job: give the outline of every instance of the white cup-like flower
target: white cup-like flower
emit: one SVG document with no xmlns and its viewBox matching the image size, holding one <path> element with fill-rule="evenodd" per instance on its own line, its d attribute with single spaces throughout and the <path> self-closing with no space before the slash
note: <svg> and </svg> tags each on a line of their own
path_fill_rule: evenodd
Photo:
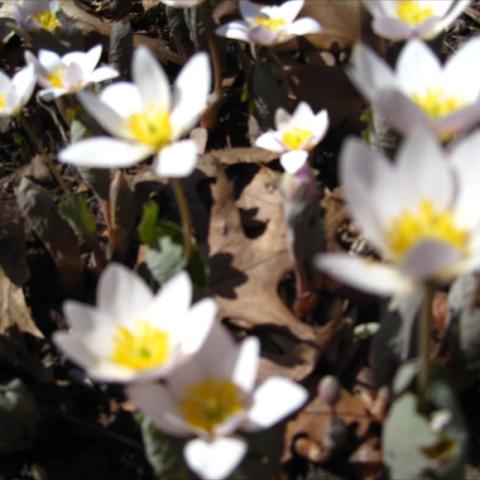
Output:
<svg viewBox="0 0 480 480">
<path fill-rule="evenodd" d="M 280 162 L 285 171 L 292 173 L 297 172 L 306 162 L 309 153 L 324 137 L 328 128 L 329 121 L 327 111 L 323 110 L 316 114 L 314 114 L 310 106 L 304 102 L 300 102 L 292 115 L 282 108 L 278 109 L 275 114 L 275 124 L 276 130 L 271 130 L 259 136 L 255 142 L 255 146 L 271 151 L 281 153 Z"/>
<path fill-rule="evenodd" d="M 185 459 L 189 467 L 200 477 L 210 480 L 224 479 L 239 463 L 247 450 L 246 441 L 233 435 L 238 428 L 249 431 L 268 428 L 301 406 L 307 400 L 307 393 L 304 388 L 285 378 L 271 377 L 255 389 L 259 355 L 259 341 L 252 336 L 236 346 L 224 327 L 218 324 L 212 330 L 203 347 L 191 361 L 175 370 L 167 379 L 166 385 L 150 384 L 136 384 L 128 387 L 127 392 L 130 399 L 163 431 L 171 435 L 185 437 L 196 435 L 195 439 L 188 441 L 184 450 Z"/>
<path fill-rule="evenodd" d="M 11 80 L 4 72 L 0 71 L 0 117 L 4 118 L 17 115 L 30 99 L 36 82 L 36 78 L 33 66 L 28 65 L 16 73 Z"/>
<path fill-rule="evenodd" d="M 102 53 L 102 45 L 97 45 L 85 53 L 77 51 L 68 53 L 61 58 L 57 53 L 47 50 L 39 50 L 38 60 L 30 51 L 25 53 L 26 62 L 34 66 L 38 78 L 38 82 L 42 89 L 39 93 L 41 98 L 48 101 L 60 96 L 77 92 L 92 84 L 108 80 L 118 76 L 118 72 L 113 68 L 109 66 L 103 66 L 96 69 Z"/>
<path fill-rule="evenodd" d="M 451 24 L 462 12 L 470 4 L 471 0 L 364 0 L 365 4 L 373 16 L 372 28 L 377 35 L 395 41 L 404 40 L 412 38 L 424 38 L 428 39 L 434 37 Z"/>
<path fill-rule="evenodd" d="M 184 177 L 189 175 L 195 167 L 197 159 L 197 148 L 195 142 L 190 139 L 178 141 L 180 137 L 189 131 L 198 121 L 200 116 L 207 106 L 211 73 L 207 55 L 203 53 L 196 54 L 186 64 L 176 79 L 172 93 L 165 73 L 149 50 L 144 47 L 138 47 L 134 53 L 132 69 L 134 83 L 121 82 L 111 85 L 104 89 L 99 98 L 86 93 L 80 94 L 79 98 L 86 109 L 99 123 L 103 128 L 117 138 L 103 137 L 96 137 L 75 143 L 60 152 L 59 159 L 64 162 L 92 168 L 114 168 L 131 166 L 152 155 L 156 155 L 154 170 L 158 175 L 168 177 Z"/>
<path fill-rule="evenodd" d="M 70 327 L 69 332 L 56 332 L 53 338 L 58 347 L 73 361 L 80 364 L 94 380 L 117 382 L 128 382 L 163 377 L 196 353 L 207 337 L 215 321 L 216 305 L 212 298 L 203 299 L 191 307 L 192 285 L 186 272 L 179 273 L 167 282 L 155 296 L 148 286 L 137 274 L 118 264 L 110 264 L 101 276 L 97 290 L 97 306 L 93 307 L 73 301 L 67 301 L 64 305 L 66 320 Z"/>
<path fill-rule="evenodd" d="M 398 59 L 395 72 L 379 57 L 365 46 L 356 47 L 353 56 L 353 67 L 350 71 L 350 76 L 357 87 L 371 103 L 373 108 L 378 110 L 396 130 L 404 134 L 420 127 L 432 130 L 441 138 L 448 138 L 453 134 L 463 131 L 473 126 L 480 118 L 480 70 L 471 68 L 480 57 L 480 39 L 471 39 L 461 46 L 458 51 L 449 58 L 443 68 L 437 58 L 425 44 L 418 40 L 410 40 L 402 51 Z"/>
<path fill-rule="evenodd" d="M 171 7 L 180 8 L 192 8 L 197 6 L 201 4 L 204 0 L 160 0 L 161 2 L 167 6 Z"/>
<path fill-rule="evenodd" d="M 480 132 L 475 133 L 457 143 L 450 152 L 445 152 L 430 133 L 419 129 L 408 136 L 401 146 L 395 163 L 369 149 L 364 143 L 356 139 L 347 140 L 340 157 L 340 176 L 349 210 L 354 220 L 363 232 L 366 238 L 384 259 L 384 263 L 347 254 L 326 254 L 318 256 L 316 263 L 318 268 L 357 288 L 373 293 L 386 295 L 407 293 L 425 281 L 449 282 L 455 275 L 477 269 L 480 265 L 480 202 L 480 165 L 476 160 L 480 146 Z"/>
<path fill-rule="evenodd" d="M 244 21 L 232 21 L 216 29 L 216 33 L 221 36 L 266 46 L 276 45 L 287 41 L 296 36 L 322 32 L 321 26 L 314 18 L 307 17 L 294 21 L 300 12 L 304 4 L 304 0 L 289 0 L 278 6 L 264 6 L 258 5 L 247 0 L 240 0 L 240 12 Z"/>
<path fill-rule="evenodd" d="M 38 30 L 42 29 L 51 32 L 60 27 L 60 22 L 57 16 L 59 9 L 59 5 L 57 0 L 23 0 L 14 5 L 13 13 L 16 23 L 24 30 Z"/>
</svg>

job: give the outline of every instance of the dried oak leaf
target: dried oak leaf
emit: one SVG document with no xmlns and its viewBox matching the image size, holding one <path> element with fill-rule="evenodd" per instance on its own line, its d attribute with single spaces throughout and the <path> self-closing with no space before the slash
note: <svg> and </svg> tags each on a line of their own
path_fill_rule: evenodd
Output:
<svg viewBox="0 0 480 480">
<path fill-rule="evenodd" d="M 278 190 L 275 186 L 280 174 L 262 168 L 256 173 L 264 178 L 264 190 L 257 203 L 260 212 L 267 204 L 270 215 L 264 233 L 254 238 L 249 238 L 245 235 L 238 206 L 235 200 L 235 189 L 222 167 L 217 165 L 216 182 L 212 187 L 213 205 L 211 211 L 208 239 L 209 261 L 212 273 L 211 286 L 219 304 L 221 316 L 243 327 L 249 328 L 261 325 L 272 325 L 289 330 L 297 338 L 315 343 L 318 339 L 315 329 L 297 319 L 281 300 L 277 292 L 278 284 L 292 269 L 292 263 L 287 251 L 286 242 L 286 229 Z M 242 191 L 242 197 L 249 196 L 249 184 Z M 258 196 L 258 185 L 254 184 Z"/>
<path fill-rule="evenodd" d="M 319 461 L 319 452 L 324 452 L 325 448 L 322 444 L 325 438 L 327 430 L 332 420 L 332 416 L 331 407 L 322 401 L 319 396 L 317 396 L 304 407 L 296 417 L 287 424 L 285 435 L 285 444 L 282 460 L 283 462 L 290 461 L 292 454 L 292 445 L 295 449 L 296 453 L 303 456 L 312 461 Z M 360 398 L 354 396 L 344 389 L 342 389 L 340 401 L 335 405 L 336 418 L 343 421 L 347 425 L 356 424 L 355 435 L 359 438 L 364 437 L 368 430 L 372 420 L 366 411 L 363 403 Z M 296 448 L 296 442 L 301 438 L 302 440 L 301 444 L 308 443 L 308 448 Z M 320 457 L 327 459 L 329 455 L 325 454 Z M 311 454 L 315 458 L 309 458 Z"/>
</svg>

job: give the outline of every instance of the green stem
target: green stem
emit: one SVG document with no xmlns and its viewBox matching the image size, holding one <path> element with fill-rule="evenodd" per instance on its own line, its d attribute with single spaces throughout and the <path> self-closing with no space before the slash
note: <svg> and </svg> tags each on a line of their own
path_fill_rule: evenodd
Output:
<svg viewBox="0 0 480 480">
<path fill-rule="evenodd" d="M 52 175 L 60 186 L 65 194 L 68 194 L 70 190 L 65 182 L 62 177 L 51 157 L 46 150 L 40 141 L 39 136 L 35 134 L 29 124 L 26 120 L 23 114 L 17 116 L 21 125 L 23 129 L 36 149 L 42 156 L 42 158 Z"/>
<path fill-rule="evenodd" d="M 424 286 L 424 296 L 421 310 L 421 314 L 418 329 L 418 347 L 420 359 L 419 365 L 418 384 L 418 406 L 421 413 L 426 413 L 428 406 L 428 392 L 430 377 L 429 346 L 431 333 L 432 315 L 432 304 L 434 292 L 433 286 L 427 282 Z"/>
<path fill-rule="evenodd" d="M 192 251 L 192 224 L 190 212 L 186 197 L 180 180 L 173 178 L 171 181 L 173 188 L 182 223 L 184 247 L 184 253 L 188 264 L 190 259 Z"/>
</svg>

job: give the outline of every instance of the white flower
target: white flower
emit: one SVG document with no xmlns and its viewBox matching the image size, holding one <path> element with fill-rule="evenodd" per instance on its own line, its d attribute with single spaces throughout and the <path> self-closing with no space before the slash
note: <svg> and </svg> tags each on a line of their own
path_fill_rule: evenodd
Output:
<svg viewBox="0 0 480 480">
<path fill-rule="evenodd" d="M 207 55 L 203 53 L 195 54 L 184 67 L 175 81 L 173 95 L 164 71 L 147 48 L 139 46 L 134 54 L 132 69 L 134 83 L 122 82 L 111 85 L 104 89 L 99 98 L 88 94 L 79 95 L 80 100 L 89 113 L 99 122 L 102 127 L 118 139 L 107 137 L 98 137 L 78 142 L 61 151 L 59 157 L 61 161 L 87 167 L 110 168 L 131 166 L 152 155 L 156 155 L 155 171 L 159 175 L 169 177 L 183 177 L 189 175 L 195 167 L 197 159 L 197 149 L 194 140 L 177 141 L 194 126 L 207 105 L 211 74 Z"/>
<path fill-rule="evenodd" d="M 347 140 L 340 157 L 340 176 L 350 213 L 367 238 L 384 259 L 383 263 L 346 254 L 321 254 L 316 262 L 318 268 L 355 287 L 377 294 L 407 293 L 425 281 L 449 282 L 455 275 L 478 268 L 480 264 L 480 192 L 480 163 L 476 161 L 480 146 L 480 132 L 475 133 L 459 142 L 447 154 L 429 132 L 418 129 L 408 136 L 401 146 L 395 163 L 372 151 L 357 139 Z"/>
<path fill-rule="evenodd" d="M 13 13 L 15 20 L 20 27 L 26 31 L 43 29 L 47 31 L 52 32 L 60 26 L 60 23 L 57 16 L 59 9 L 58 0 L 22 0 L 16 5 L 14 7 Z"/>
<path fill-rule="evenodd" d="M 167 385 L 150 384 L 132 385 L 127 390 L 128 397 L 163 431 L 174 436 L 197 436 L 186 444 L 184 454 L 187 464 L 200 477 L 210 480 L 221 479 L 229 475 L 242 459 L 247 449 L 246 441 L 232 434 L 239 428 L 250 431 L 268 428 L 298 408 L 306 401 L 307 393 L 304 388 L 285 378 L 271 377 L 255 389 L 260 343 L 252 336 L 236 346 L 224 327 L 218 324 L 213 329 L 203 347 L 191 361 L 177 369 L 167 379 Z"/>
<path fill-rule="evenodd" d="M 461 46 L 458 51 L 449 58 L 443 68 L 435 56 L 425 44 L 417 40 L 410 40 L 402 51 L 398 59 L 395 72 L 382 60 L 364 45 L 356 47 L 353 56 L 353 65 L 350 75 L 355 84 L 371 103 L 373 108 L 377 109 L 395 129 L 404 134 L 420 127 L 432 130 L 441 138 L 447 138 L 474 125 L 480 118 L 480 70 L 472 67 L 480 57 L 480 39 L 471 39 Z"/>
<path fill-rule="evenodd" d="M 255 142 L 256 146 L 271 151 L 281 153 L 280 162 L 284 169 L 290 173 L 294 173 L 303 166 L 308 156 L 308 152 L 312 150 L 324 137 L 328 128 L 328 115 L 326 110 L 321 111 L 315 115 L 309 105 L 304 102 L 300 102 L 292 116 L 282 108 L 278 109 L 275 114 L 275 124 L 276 130 L 271 130 L 259 136 Z"/>
<path fill-rule="evenodd" d="M 118 72 L 110 66 L 106 66 L 95 68 L 100 60 L 102 49 L 102 45 L 97 45 L 85 53 L 77 51 L 68 53 L 61 58 L 57 53 L 47 50 L 39 50 L 38 60 L 31 52 L 26 52 L 25 56 L 27 63 L 32 64 L 35 68 L 38 78 L 38 82 L 42 89 L 39 93 L 40 97 L 48 101 L 52 99 L 66 94 L 70 94 L 78 92 L 91 84 L 100 82 L 114 78 L 118 76 Z"/>
<path fill-rule="evenodd" d="M 29 100 L 34 88 L 36 79 L 34 69 L 32 66 L 26 66 L 20 70 L 10 79 L 4 72 L 0 71 L 0 117 L 8 117 L 17 115 Z"/>
<path fill-rule="evenodd" d="M 191 8 L 197 6 L 205 0 L 160 0 L 162 3 L 170 7 L 181 8 Z"/>
<path fill-rule="evenodd" d="M 216 29 L 216 34 L 230 38 L 255 43 L 266 46 L 274 45 L 285 42 L 296 36 L 318 33 L 322 30 L 320 24 L 312 18 L 307 17 L 294 21 L 300 12 L 304 4 L 304 0 L 290 0 L 285 2 L 279 6 L 264 6 L 255 4 L 247 0 L 240 0 L 240 11 L 244 21 L 233 21 Z"/>
<path fill-rule="evenodd" d="M 72 360 L 82 366 L 92 378 L 103 381 L 122 382 L 135 381 L 161 377 L 180 365 L 200 348 L 210 331 L 215 320 L 216 304 L 210 297 L 200 301 L 191 307 L 192 285 L 186 272 L 179 273 L 167 282 L 155 296 L 146 284 L 137 274 L 118 264 L 110 264 L 100 278 L 97 290 L 97 306 L 93 307 L 73 301 L 67 301 L 64 305 L 66 320 L 70 327 L 70 332 L 56 332 L 53 338 L 58 347 Z"/>
<path fill-rule="evenodd" d="M 394 41 L 409 39 L 415 37 L 428 39 L 434 37 L 451 24 L 472 1 L 470 0 L 364 0 L 373 17 L 372 28 L 376 34 Z"/>
</svg>

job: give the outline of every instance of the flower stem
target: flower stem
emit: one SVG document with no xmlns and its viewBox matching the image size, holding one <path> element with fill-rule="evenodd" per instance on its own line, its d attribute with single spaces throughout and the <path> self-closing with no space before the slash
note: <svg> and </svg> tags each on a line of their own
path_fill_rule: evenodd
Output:
<svg viewBox="0 0 480 480">
<path fill-rule="evenodd" d="M 434 292 L 433 286 L 427 282 L 424 286 L 424 296 L 421 310 L 421 314 L 418 329 L 418 347 L 420 359 L 419 365 L 418 386 L 418 410 L 423 413 L 426 413 L 428 405 L 428 392 L 430 377 L 429 347 L 431 331 L 432 317 L 432 303 Z"/>
<path fill-rule="evenodd" d="M 190 212 L 186 197 L 180 180 L 173 178 L 171 181 L 181 219 L 183 232 L 184 252 L 187 262 L 188 263 L 190 259 L 192 251 L 192 224 Z"/>
<path fill-rule="evenodd" d="M 62 177 L 51 157 L 43 146 L 39 139 L 39 136 L 35 134 L 29 124 L 26 120 L 23 114 L 17 116 L 21 125 L 23 129 L 36 149 L 42 156 L 42 158 L 52 175 L 60 186 L 65 194 L 69 194 L 69 189 Z"/>
</svg>

